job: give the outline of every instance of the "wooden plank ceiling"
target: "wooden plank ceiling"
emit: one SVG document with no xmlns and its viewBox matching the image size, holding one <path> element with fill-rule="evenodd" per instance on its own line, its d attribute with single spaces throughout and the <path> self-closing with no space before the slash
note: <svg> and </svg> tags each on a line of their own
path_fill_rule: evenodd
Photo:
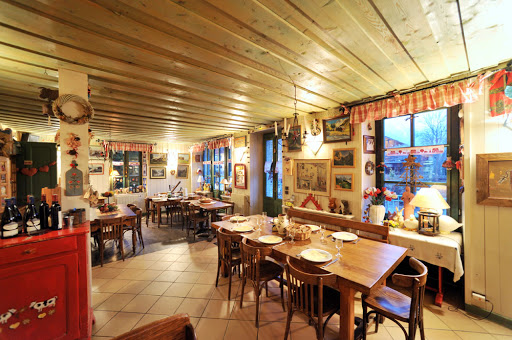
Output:
<svg viewBox="0 0 512 340">
<path fill-rule="evenodd" d="M 511 12 L 512 1 L 472 0 L 116 0 L 0 0 L 0 123 L 18 130 L 42 134 L 55 132 L 58 126 L 55 117 L 50 127 L 40 111 L 43 101 L 38 98 L 38 87 L 58 88 L 58 68 L 65 68 L 88 73 L 91 90 L 91 100 L 97 114 L 90 124 L 96 135 L 114 140 L 191 142 L 251 129 L 293 115 L 294 82 L 297 86 L 298 112 L 303 114 L 383 95 L 391 91 L 409 89 L 495 65 L 512 57 L 512 45 L 507 43 L 512 21 L 504 17 Z"/>
</svg>

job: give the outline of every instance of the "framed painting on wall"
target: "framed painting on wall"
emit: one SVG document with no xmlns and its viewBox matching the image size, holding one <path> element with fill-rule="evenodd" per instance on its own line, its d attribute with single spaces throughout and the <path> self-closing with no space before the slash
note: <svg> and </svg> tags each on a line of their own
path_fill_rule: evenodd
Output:
<svg viewBox="0 0 512 340">
<path fill-rule="evenodd" d="M 88 164 L 89 174 L 92 175 L 103 175 L 104 173 L 104 164 L 102 163 L 90 163 Z"/>
<path fill-rule="evenodd" d="M 183 164 L 188 165 L 190 161 L 190 154 L 186 153 L 178 153 L 178 164 Z"/>
<path fill-rule="evenodd" d="M 235 184 L 235 188 L 244 189 L 248 188 L 247 187 L 247 182 L 246 165 L 244 164 L 235 164 L 234 166 L 235 180 L 234 179 Z"/>
<path fill-rule="evenodd" d="M 330 166 L 331 162 L 327 159 L 296 159 L 294 162 L 294 188 L 295 192 L 308 194 L 311 193 L 315 195 L 328 196 L 330 195 L 331 172 Z"/>
<path fill-rule="evenodd" d="M 187 179 L 188 177 L 188 165 L 178 165 L 177 168 L 176 174 L 176 178 Z"/>
<path fill-rule="evenodd" d="M 195 157 L 195 162 L 201 162 L 201 154 L 196 154 Z"/>
<path fill-rule="evenodd" d="M 345 142 L 351 141 L 351 132 L 350 115 L 343 115 L 345 116 L 340 116 L 323 120 L 323 135 L 324 143 Z"/>
<path fill-rule="evenodd" d="M 96 146 L 92 145 L 94 146 L 89 146 L 89 158 L 96 159 L 104 159 L 105 157 L 105 152 L 102 146 Z"/>
<path fill-rule="evenodd" d="M 167 165 L 167 153 L 150 153 L 150 159 L 149 163 L 152 165 Z"/>
<path fill-rule="evenodd" d="M 246 136 L 241 136 L 239 137 L 235 137 L 234 140 L 234 148 L 245 147 L 246 147 Z"/>
<path fill-rule="evenodd" d="M 363 138 L 363 152 L 366 154 L 375 154 L 375 138 L 374 136 L 370 136 L 364 135 Z"/>
<path fill-rule="evenodd" d="M 164 167 L 150 167 L 150 179 L 165 179 L 166 177 L 166 168 Z"/>
<path fill-rule="evenodd" d="M 333 149 L 332 164 L 333 168 L 351 168 L 355 167 L 355 148 L 345 148 L 343 149 Z"/>
<path fill-rule="evenodd" d="M 288 134 L 288 138 L 286 139 L 287 145 L 287 151 L 290 152 L 295 152 L 302 151 L 302 136 L 301 125 L 296 125 L 298 126 L 291 127 Z"/>
<path fill-rule="evenodd" d="M 476 193 L 477 199 L 477 204 L 507 207 L 512 207 L 512 153 L 494 153 L 490 154 L 477 154 L 476 157 L 477 164 L 476 175 L 477 189 Z"/>
<path fill-rule="evenodd" d="M 353 191 L 353 174 L 334 174 L 334 190 L 347 191 Z"/>
</svg>

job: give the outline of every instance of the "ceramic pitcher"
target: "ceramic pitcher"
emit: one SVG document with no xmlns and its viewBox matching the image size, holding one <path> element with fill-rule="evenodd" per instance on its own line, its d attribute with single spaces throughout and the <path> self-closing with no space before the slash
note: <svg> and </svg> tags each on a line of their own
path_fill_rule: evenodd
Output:
<svg viewBox="0 0 512 340">
<path fill-rule="evenodd" d="M 285 214 L 279 214 L 277 218 L 274 218 L 273 222 L 277 229 L 277 232 L 282 235 L 287 233 L 285 228 L 288 226 L 289 221 L 288 223 L 287 215 Z"/>
</svg>

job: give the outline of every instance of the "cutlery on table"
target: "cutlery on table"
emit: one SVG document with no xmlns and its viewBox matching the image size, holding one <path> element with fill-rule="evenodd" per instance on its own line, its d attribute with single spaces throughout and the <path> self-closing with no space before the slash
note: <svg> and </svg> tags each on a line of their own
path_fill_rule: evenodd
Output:
<svg viewBox="0 0 512 340">
<path fill-rule="evenodd" d="M 332 261 L 322 266 L 321 267 L 321 268 L 325 268 L 335 263 L 340 259 L 338 258 L 337 258 L 333 260 Z"/>
</svg>

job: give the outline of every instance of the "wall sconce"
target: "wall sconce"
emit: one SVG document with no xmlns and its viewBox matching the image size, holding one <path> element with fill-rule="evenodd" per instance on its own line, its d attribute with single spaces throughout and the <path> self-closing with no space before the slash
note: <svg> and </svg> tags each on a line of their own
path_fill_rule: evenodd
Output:
<svg viewBox="0 0 512 340">
<path fill-rule="evenodd" d="M 318 152 L 323 144 L 323 138 L 321 134 L 321 130 L 319 126 L 318 121 L 317 119 L 314 119 L 311 126 L 310 133 L 306 138 L 305 145 L 306 143 L 316 157 Z"/>
</svg>

